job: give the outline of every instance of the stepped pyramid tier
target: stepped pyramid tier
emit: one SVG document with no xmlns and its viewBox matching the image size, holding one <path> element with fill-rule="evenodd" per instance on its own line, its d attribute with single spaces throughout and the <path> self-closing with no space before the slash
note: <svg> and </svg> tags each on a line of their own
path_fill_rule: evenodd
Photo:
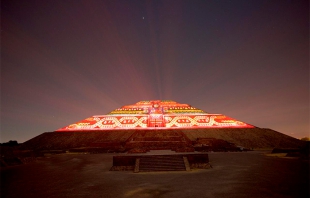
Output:
<svg viewBox="0 0 310 198">
<path fill-rule="evenodd" d="M 132 105 L 127 105 L 120 108 L 116 109 L 105 115 L 95 115 L 70 125 L 57 130 L 58 132 L 67 131 L 81 131 L 96 130 L 129 129 L 157 129 L 190 128 L 254 128 L 254 126 L 248 124 L 234 119 L 221 114 L 211 114 L 187 104 L 182 104 L 169 100 L 153 100 L 149 101 L 141 101 Z"/>
</svg>

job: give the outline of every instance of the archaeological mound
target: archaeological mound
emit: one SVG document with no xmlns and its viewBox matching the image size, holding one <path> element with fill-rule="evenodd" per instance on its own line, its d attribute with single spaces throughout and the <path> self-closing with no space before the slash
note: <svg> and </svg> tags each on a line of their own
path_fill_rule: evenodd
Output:
<svg viewBox="0 0 310 198">
<path fill-rule="evenodd" d="M 119 152 L 140 153 L 147 152 L 151 150 L 170 150 L 178 152 L 207 151 L 225 151 L 258 148 L 272 148 L 276 147 L 283 148 L 287 147 L 291 148 L 300 146 L 300 141 L 296 139 L 270 129 L 260 128 L 222 114 L 208 113 L 191 105 L 178 103 L 170 100 L 153 100 L 149 101 L 141 101 L 132 105 L 127 105 L 120 108 L 116 109 L 105 115 L 95 115 L 64 127 L 52 132 L 46 132 L 25 142 L 21 147 L 23 149 L 52 151 L 59 152 L 63 151 L 80 152 Z"/>
</svg>

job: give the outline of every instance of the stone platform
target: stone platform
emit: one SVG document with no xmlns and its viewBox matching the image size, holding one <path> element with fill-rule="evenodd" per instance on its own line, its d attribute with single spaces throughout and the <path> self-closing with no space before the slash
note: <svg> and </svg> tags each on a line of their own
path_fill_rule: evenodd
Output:
<svg viewBox="0 0 310 198">
<path fill-rule="evenodd" d="M 143 155 L 129 155 L 113 156 L 113 165 L 110 171 L 132 171 L 136 173 L 141 172 L 167 171 L 189 171 L 192 169 L 204 169 L 211 168 L 209 161 L 208 154 L 196 154 L 177 154 L 155 155 L 149 155 L 151 154 Z"/>
</svg>

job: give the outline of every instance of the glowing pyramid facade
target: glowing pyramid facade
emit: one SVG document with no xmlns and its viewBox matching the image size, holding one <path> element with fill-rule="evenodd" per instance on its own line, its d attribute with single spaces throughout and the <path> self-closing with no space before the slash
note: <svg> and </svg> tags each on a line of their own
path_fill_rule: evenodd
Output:
<svg viewBox="0 0 310 198">
<path fill-rule="evenodd" d="M 97 130 L 130 129 L 154 129 L 201 128 L 253 128 L 253 126 L 240 121 L 233 119 L 221 114 L 210 114 L 187 104 L 182 104 L 169 100 L 153 100 L 151 101 L 141 101 L 135 104 L 121 107 L 105 115 L 96 115 L 86 119 L 57 130 L 58 131 L 80 131 Z"/>
</svg>

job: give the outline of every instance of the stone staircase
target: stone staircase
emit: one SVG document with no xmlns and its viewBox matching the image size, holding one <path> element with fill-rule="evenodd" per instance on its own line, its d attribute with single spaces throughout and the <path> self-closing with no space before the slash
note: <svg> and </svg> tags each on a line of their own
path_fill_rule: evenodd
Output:
<svg viewBox="0 0 310 198">
<path fill-rule="evenodd" d="M 194 148 L 190 139 L 181 132 L 173 130 L 158 131 L 144 130 L 137 130 L 135 133 L 128 138 L 125 144 L 125 149 L 130 153 L 143 153 L 147 152 L 151 150 L 172 150 L 178 152 L 194 152 Z"/>
<path fill-rule="evenodd" d="M 182 155 L 151 155 L 149 156 L 140 156 L 142 157 L 136 159 L 136 162 L 134 172 L 143 172 L 162 171 L 189 171 L 190 169 L 187 157 L 183 157 Z"/>
</svg>

